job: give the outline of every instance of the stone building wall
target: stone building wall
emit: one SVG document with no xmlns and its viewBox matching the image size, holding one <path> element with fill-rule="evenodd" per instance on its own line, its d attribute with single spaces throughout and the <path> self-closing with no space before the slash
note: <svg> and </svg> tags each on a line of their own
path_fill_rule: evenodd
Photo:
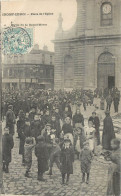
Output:
<svg viewBox="0 0 121 196">
<path fill-rule="evenodd" d="M 62 26 L 63 20 L 62 16 L 60 15 L 58 20 L 59 26 L 56 32 L 54 41 L 55 49 L 55 89 L 60 89 L 68 88 L 68 85 L 66 85 L 64 76 L 65 64 L 64 60 L 66 56 L 70 56 L 73 60 L 73 77 L 72 84 L 69 80 L 68 83 L 70 84 L 70 88 L 91 88 L 93 89 L 97 87 L 97 83 L 98 77 L 97 79 L 98 62 L 99 56 L 104 53 L 111 53 L 114 60 L 115 58 L 115 86 L 121 89 L 121 84 L 120 80 L 121 72 L 121 64 L 120 66 L 121 60 L 120 54 L 121 48 L 121 26 L 120 21 L 121 11 L 121 1 L 119 0 L 116 1 L 112 0 L 77 0 L 77 18 L 76 22 L 73 26 L 69 31 L 64 31 Z M 102 26 L 101 16 L 103 8 L 100 6 L 110 3 L 112 7 L 112 25 L 108 25 Z M 71 75 L 71 70 L 70 73 Z"/>
</svg>

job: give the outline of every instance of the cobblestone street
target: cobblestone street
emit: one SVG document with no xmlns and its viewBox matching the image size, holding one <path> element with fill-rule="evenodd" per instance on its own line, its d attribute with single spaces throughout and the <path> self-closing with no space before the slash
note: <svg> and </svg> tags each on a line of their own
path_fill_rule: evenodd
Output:
<svg viewBox="0 0 121 196">
<path fill-rule="evenodd" d="M 27 178 L 24 176 L 25 172 L 25 169 L 23 165 L 22 167 L 22 158 L 20 154 L 19 156 L 19 139 L 17 138 L 17 134 L 15 134 L 14 137 L 14 143 L 15 141 L 14 147 L 12 151 L 12 162 L 10 163 L 9 174 L 3 173 L 3 193 L 7 194 L 18 195 L 31 195 L 52 196 L 90 196 L 106 196 L 107 187 L 107 183 L 108 165 L 103 161 L 102 163 L 98 157 L 94 157 L 92 164 L 90 176 L 90 181 L 88 185 L 85 183 L 81 184 L 81 177 L 80 162 L 79 160 L 75 160 L 74 165 L 74 174 L 70 176 L 70 181 L 68 186 L 66 185 L 61 185 L 61 176 L 60 172 L 57 168 L 56 165 L 54 165 L 52 178 L 45 174 L 44 177 L 47 181 L 48 182 L 39 182 L 37 179 L 37 161 L 33 150 L 33 160 L 31 172 L 31 178 Z M 81 109 L 83 115 L 84 115 L 86 123 L 87 123 L 87 119 L 89 115 L 90 116 L 92 111 L 94 110 L 94 106 L 89 106 L 86 112 L 85 113 L 83 109 Z M 100 111 L 100 113 L 104 113 L 104 111 Z M 3 125 L 4 127 L 4 122 Z"/>
<path fill-rule="evenodd" d="M 15 139 L 15 146 L 13 150 L 13 160 L 11 164 L 10 165 L 10 173 L 8 174 L 3 174 L 4 184 L 4 190 L 5 194 L 12 194 L 19 195 L 23 194 L 27 195 L 34 194 L 44 196 L 55 196 L 62 196 L 66 195 L 83 196 L 93 195 L 98 196 L 105 196 L 106 194 L 107 172 L 107 167 L 106 167 L 101 163 L 100 163 L 95 160 L 93 160 L 91 172 L 90 177 L 90 181 L 89 185 L 85 185 L 87 183 L 81 184 L 81 179 L 80 162 L 77 160 L 75 160 L 74 165 L 74 173 L 70 178 L 70 182 L 68 186 L 62 186 L 61 183 L 61 176 L 59 171 L 56 166 L 55 164 L 54 166 L 53 175 L 51 178 L 47 175 L 45 173 L 45 179 L 47 179 L 47 182 L 39 182 L 37 179 L 37 162 L 34 153 L 33 154 L 33 161 L 31 173 L 31 178 L 28 178 L 24 177 L 25 169 L 23 165 L 22 167 L 21 161 L 21 157 L 18 153 L 18 143 L 19 145 L 18 139 Z"/>
</svg>

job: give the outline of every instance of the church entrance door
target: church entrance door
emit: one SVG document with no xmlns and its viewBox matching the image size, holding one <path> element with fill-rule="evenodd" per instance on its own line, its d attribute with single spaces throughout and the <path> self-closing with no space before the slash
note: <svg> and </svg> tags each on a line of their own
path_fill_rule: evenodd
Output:
<svg viewBox="0 0 121 196">
<path fill-rule="evenodd" d="M 100 90 L 100 88 L 106 89 L 104 88 L 108 88 L 110 89 L 115 86 L 115 59 L 114 59 L 112 54 L 107 52 L 105 53 L 104 53 L 100 55 L 98 60 L 97 75 L 97 86 Z"/>
</svg>

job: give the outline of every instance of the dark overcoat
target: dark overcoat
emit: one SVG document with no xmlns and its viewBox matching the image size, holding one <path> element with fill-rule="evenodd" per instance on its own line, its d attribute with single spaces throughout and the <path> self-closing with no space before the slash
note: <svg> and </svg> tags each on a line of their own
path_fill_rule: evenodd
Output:
<svg viewBox="0 0 121 196">
<path fill-rule="evenodd" d="M 102 144 L 103 148 L 107 150 L 111 150 L 111 141 L 114 137 L 115 139 L 115 134 L 112 120 L 110 116 L 106 116 L 103 123 L 104 123 L 103 126 L 103 131 L 102 140 Z"/>
<path fill-rule="evenodd" d="M 39 168 L 42 173 L 43 173 L 48 170 L 48 152 L 46 143 L 42 141 L 38 142 L 38 143 L 35 147 L 35 154 L 37 158 L 39 164 L 38 164 L 40 168 Z"/>
<path fill-rule="evenodd" d="M 13 111 L 9 109 L 6 114 L 6 127 L 9 127 L 9 130 L 10 134 L 14 134 L 14 128 L 15 120 L 15 116 Z"/>
<path fill-rule="evenodd" d="M 82 114 L 81 113 L 79 114 L 76 113 L 73 117 L 73 125 L 75 128 L 75 124 L 78 123 L 82 123 L 83 127 L 84 125 L 84 118 Z"/>
<path fill-rule="evenodd" d="M 35 138 L 37 141 L 37 137 L 42 134 L 41 133 L 41 132 L 43 128 L 43 126 L 42 122 L 39 121 L 41 120 L 35 120 L 37 121 L 34 120 L 31 124 L 31 136 Z"/>
<path fill-rule="evenodd" d="M 74 152 L 73 147 L 67 148 L 66 149 L 64 145 L 63 144 L 60 155 L 61 167 L 61 173 L 63 174 L 67 174 L 65 173 L 69 174 L 73 174 L 73 168 L 74 156 Z"/>
<path fill-rule="evenodd" d="M 69 124 L 65 123 L 62 127 L 62 129 L 64 133 L 65 134 L 69 133 L 73 134 L 73 126 L 72 128 L 71 124 Z"/>
<path fill-rule="evenodd" d="M 24 124 L 24 125 L 19 131 L 20 144 L 19 145 L 19 154 L 23 155 L 24 153 L 24 149 L 25 141 L 26 137 L 30 137 L 31 135 L 31 130 L 29 125 Z"/>
<path fill-rule="evenodd" d="M 7 162 L 8 163 L 12 162 L 11 161 L 11 151 L 14 145 L 14 143 L 12 135 L 8 134 L 4 134 L 2 138 L 2 151 L 3 161 Z"/>
</svg>

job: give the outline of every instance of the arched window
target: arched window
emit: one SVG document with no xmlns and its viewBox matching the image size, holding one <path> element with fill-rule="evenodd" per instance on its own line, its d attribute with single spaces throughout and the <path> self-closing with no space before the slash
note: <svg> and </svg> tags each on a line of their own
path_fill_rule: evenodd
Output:
<svg viewBox="0 0 121 196">
<path fill-rule="evenodd" d="M 106 2 L 102 4 L 101 9 L 101 26 L 111 26 L 113 21 L 112 11 L 112 7 L 111 3 L 107 2 Z"/>
</svg>

